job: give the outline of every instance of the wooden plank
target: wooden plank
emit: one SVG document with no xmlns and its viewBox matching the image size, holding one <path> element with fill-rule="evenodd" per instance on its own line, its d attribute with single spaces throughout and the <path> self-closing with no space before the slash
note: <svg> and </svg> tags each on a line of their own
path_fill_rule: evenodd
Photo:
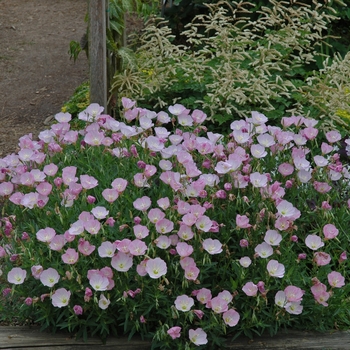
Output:
<svg viewBox="0 0 350 350">
<path fill-rule="evenodd" d="M 94 348 L 108 350 L 149 350 L 151 343 L 136 337 L 130 341 L 125 337 L 116 338 L 114 337 L 109 338 L 105 346 L 98 337 L 89 338 L 86 343 L 82 340 L 77 340 L 65 332 L 58 332 L 54 334 L 46 332 L 40 332 L 40 327 L 6 327 L 0 326 L 0 349 L 12 350 L 23 349 L 34 350 L 32 349 L 49 350 L 53 349 L 66 350 L 86 350 Z"/>
<path fill-rule="evenodd" d="M 97 103 L 105 108 L 107 112 L 107 65 L 106 58 L 107 60 L 106 51 L 106 0 L 89 0 L 88 12 L 89 22 L 89 52 L 90 74 L 90 103 Z"/>
<path fill-rule="evenodd" d="M 71 337 L 68 333 L 60 332 L 53 334 L 45 332 L 40 332 L 38 327 L 0 327 L 0 349 L 13 350 L 32 350 L 36 349 L 45 350 L 85 350 L 94 348 L 108 350 L 149 350 L 151 347 L 151 341 L 144 341 L 137 337 L 129 341 L 124 337 L 117 338 L 113 337 L 108 338 L 107 342 L 104 346 L 98 337 L 89 338 L 87 342 L 78 341 Z M 266 335 L 260 337 L 256 337 L 252 340 L 245 337 L 239 337 L 231 343 L 228 338 L 227 349 L 244 350 L 261 350 L 272 349 L 279 350 L 283 349 L 294 350 L 298 349 L 307 350 L 350 350 L 350 331 L 321 333 L 313 332 L 305 332 L 290 330 L 287 332 L 281 332 L 273 337 Z"/>
</svg>

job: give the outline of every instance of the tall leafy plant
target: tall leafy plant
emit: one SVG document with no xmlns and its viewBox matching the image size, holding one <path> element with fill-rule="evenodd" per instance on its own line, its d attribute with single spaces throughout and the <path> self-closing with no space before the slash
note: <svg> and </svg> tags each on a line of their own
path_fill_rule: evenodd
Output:
<svg viewBox="0 0 350 350">
<path fill-rule="evenodd" d="M 228 122 L 235 118 L 246 117 L 252 109 L 260 109 L 272 120 L 278 120 L 287 113 L 311 115 L 303 106 L 307 101 L 303 89 L 307 77 L 312 76 L 317 60 L 323 56 L 317 49 L 325 43 L 328 37 L 324 35 L 324 29 L 337 17 L 324 10 L 325 6 L 313 1 L 312 5 L 296 4 L 292 7 L 288 2 L 270 0 L 270 6 L 262 6 L 256 19 L 252 18 L 253 4 L 241 3 L 207 4 L 210 10 L 209 14 L 197 15 L 181 34 L 186 37 L 186 45 L 175 44 L 176 37 L 164 21 L 155 19 L 149 22 L 141 39 L 141 45 L 137 53 L 137 66 L 129 66 L 114 76 L 112 90 L 120 95 L 135 96 L 144 107 L 160 109 L 165 105 L 178 102 L 195 109 L 201 106 L 214 122 L 221 124 Z M 321 113 L 315 108 L 312 112 L 312 117 L 318 117 Z"/>
</svg>

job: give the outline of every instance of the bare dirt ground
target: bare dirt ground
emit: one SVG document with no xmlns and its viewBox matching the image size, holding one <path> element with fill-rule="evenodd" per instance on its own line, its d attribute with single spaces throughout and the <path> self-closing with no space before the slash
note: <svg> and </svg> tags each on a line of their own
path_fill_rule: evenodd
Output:
<svg viewBox="0 0 350 350">
<path fill-rule="evenodd" d="M 0 158 L 16 151 L 19 137 L 32 132 L 35 139 L 40 131 L 49 128 L 43 124 L 46 118 L 59 112 L 63 104 L 73 95 L 74 91 L 80 84 L 88 79 L 88 62 L 84 53 L 81 53 L 75 63 L 70 58 L 68 53 L 70 41 L 74 40 L 79 42 L 86 30 L 87 25 L 84 20 L 87 12 L 87 0 L 0 0 Z"/>
</svg>

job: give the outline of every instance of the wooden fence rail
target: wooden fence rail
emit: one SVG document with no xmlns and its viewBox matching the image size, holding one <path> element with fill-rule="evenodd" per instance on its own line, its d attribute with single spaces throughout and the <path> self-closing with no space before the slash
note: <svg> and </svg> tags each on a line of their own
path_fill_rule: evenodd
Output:
<svg viewBox="0 0 350 350">
<path fill-rule="evenodd" d="M 106 0 L 89 0 L 88 12 L 89 24 L 89 42 L 88 49 L 89 47 L 90 81 L 90 103 L 97 103 L 105 108 L 107 112 L 107 72 L 106 27 Z"/>
<path fill-rule="evenodd" d="M 10 327 L 0 326 L 0 350 L 15 350 L 85 350 L 92 349 L 96 350 L 100 349 L 105 350 L 149 350 L 152 344 L 148 341 L 144 341 L 138 338 L 134 338 L 130 341 L 123 337 L 119 338 L 110 337 L 104 346 L 99 338 L 89 338 L 87 342 L 78 341 L 73 338 L 67 333 L 63 332 L 59 332 L 55 334 L 40 332 L 38 327 Z M 322 333 L 310 332 L 305 332 L 290 330 L 287 332 L 281 332 L 273 337 L 266 335 L 252 339 L 244 337 L 239 337 L 233 343 L 227 342 L 227 349 L 238 350 L 264 350 L 269 349 L 280 350 L 285 349 L 292 350 L 350 350 L 350 331 Z"/>
</svg>

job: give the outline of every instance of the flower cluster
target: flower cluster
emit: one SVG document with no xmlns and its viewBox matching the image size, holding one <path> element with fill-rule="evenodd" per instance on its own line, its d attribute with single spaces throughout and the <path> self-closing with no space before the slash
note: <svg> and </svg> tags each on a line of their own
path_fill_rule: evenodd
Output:
<svg viewBox="0 0 350 350">
<path fill-rule="evenodd" d="M 268 125 L 267 117 L 254 111 L 249 119 L 233 121 L 227 134 L 211 133 L 204 124 L 206 116 L 201 110 L 190 111 L 178 103 L 159 113 L 136 107 L 135 101 L 123 98 L 125 123 L 103 113 L 102 107 L 93 103 L 73 121 L 68 113 L 58 113 L 51 129 L 40 132 L 37 142 L 28 134 L 19 139 L 19 152 L 0 159 L 0 192 L 4 205 L 0 229 L 1 237 L 0 256 L 4 270 L 4 295 L 9 295 L 9 283 L 13 294 L 19 295 L 32 315 L 54 327 L 60 324 L 83 335 L 90 331 L 105 336 L 111 332 L 141 333 L 166 347 L 197 346 L 213 341 L 210 334 L 224 335 L 236 330 L 249 335 L 250 330 L 277 329 L 281 325 L 295 326 L 302 324 L 317 328 L 316 315 L 329 318 L 328 328 L 341 325 L 349 306 L 349 285 L 344 282 L 349 276 L 347 253 L 350 200 L 348 196 L 350 172 L 339 153 L 341 135 L 335 129 L 319 136 L 315 120 L 295 116 L 282 118 L 282 127 Z"/>
</svg>

